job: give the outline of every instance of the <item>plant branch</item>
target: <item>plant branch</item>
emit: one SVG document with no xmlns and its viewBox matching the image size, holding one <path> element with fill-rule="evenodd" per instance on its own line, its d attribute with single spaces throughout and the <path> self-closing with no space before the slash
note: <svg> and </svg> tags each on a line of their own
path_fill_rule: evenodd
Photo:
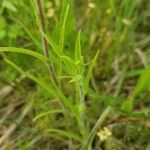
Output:
<svg viewBox="0 0 150 150">
<path fill-rule="evenodd" d="M 41 0 L 36 0 L 36 7 L 37 11 L 36 9 L 37 12 L 38 22 L 41 35 L 43 53 L 45 56 L 45 57 L 49 58 L 49 49 L 47 40 L 45 39 L 42 33 L 46 33 L 45 22 L 43 12 L 42 4 Z M 56 84 L 57 82 L 57 80 L 55 74 L 54 69 L 52 65 L 48 65 L 48 68 L 51 79 L 54 83 L 54 80 Z"/>
</svg>

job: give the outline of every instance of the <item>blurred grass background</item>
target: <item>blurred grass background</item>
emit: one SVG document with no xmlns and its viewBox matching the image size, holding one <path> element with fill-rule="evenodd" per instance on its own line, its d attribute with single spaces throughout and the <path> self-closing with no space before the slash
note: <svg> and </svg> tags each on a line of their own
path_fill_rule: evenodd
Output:
<svg viewBox="0 0 150 150">
<path fill-rule="evenodd" d="M 65 43 L 64 50 L 67 55 L 74 58 L 74 48 L 76 36 L 79 29 L 82 31 L 81 37 L 82 53 L 87 63 L 94 57 L 98 49 L 100 49 L 100 53 L 93 71 L 91 82 L 91 87 L 92 91 L 87 94 L 86 101 L 87 108 L 86 112 L 90 127 L 94 125 L 97 119 L 107 105 L 111 104 L 117 109 L 119 109 L 124 101 L 129 97 L 142 71 L 149 66 L 150 62 L 150 0 L 87 0 L 63 0 L 43 0 L 43 5 L 47 34 L 53 38 L 54 42 L 59 43 L 60 31 L 62 27 L 63 18 L 66 6 L 70 4 L 69 14 L 66 22 Z M 72 120 L 64 120 L 62 114 L 55 115 L 46 115 L 35 121 L 32 120 L 39 114 L 47 112 L 53 108 L 58 109 L 62 106 L 57 99 L 51 100 L 50 94 L 39 87 L 32 81 L 21 75 L 10 66 L 6 65 L 3 60 L 3 55 L 0 55 L 0 136 L 3 137 L 7 131 L 12 132 L 1 145 L 0 149 L 8 149 L 26 150 L 31 149 L 36 150 L 41 149 L 60 150 L 65 149 L 74 150 L 78 150 L 80 146 L 78 142 L 71 141 L 63 137 L 47 133 L 46 130 L 52 127 L 62 129 L 71 127 L 76 132 L 76 128 L 73 124 Z M 38 28 L 35 15 L 35 8 L 33 0 L 0 0 L 0 46 L 22 47 L 23 48 L 32 49 L 37 52 L 42 53 L 40 34 Z M 107 126 L 120 121 L 127 122 L 126 130 L 121 137 L 117 137 L 114 142 L 109 142 L 117 145 L 117 149 L 124 149 L 119 147 L 117 142 L 121 139 L 124 145 L 128 145 L 128 149 L 136 149 L 143 150 L 147 148 L 150 140 L 150 134 L 141 134 L 137 137 L 132 137 L 128 131 L 131 125 L 135 127 L 140 126 L 142 132 L 148 133 L 150 131 L 148 119 L 143 118 L 130 115 L 122 116 L 117 110 L 112 112 L 104 124 Z M 35 74 L 42 78 L 47 79 L 46 68 L 37 60 L 21 54 L 12 54 L 6 53 L 7 57 L 26 70 Z M 149 91 L 143 91 L 137 97 L 137 101 L 134 107 L 135 112 L 138 110 L 149 115 L 150 96 Z M 64 81 L 63 90 L 68 97 L 72 97 L 74 91 L 66 79 Z M 102 145 L 102 149 L 112 149 L 106 141 L 105 146 Z M 96 136 L 93 150 L 99 149 L 95 145 L 99 142 Z M 137 120 L 136 124 L 132 125 L 135 120 Z M 137 132 L 136 128 L 133 134 Z"/>
</svg>

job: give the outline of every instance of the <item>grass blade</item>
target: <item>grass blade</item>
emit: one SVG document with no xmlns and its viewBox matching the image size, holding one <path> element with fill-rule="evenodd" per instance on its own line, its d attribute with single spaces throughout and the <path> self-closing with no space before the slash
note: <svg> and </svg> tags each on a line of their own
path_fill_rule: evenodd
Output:
<svg viewBox="0 0 150 150">
<path fill-rule="evenodd" d="M 26 49 L 22 48 L 12 47 L 0 47 L 0 52 L 11 52 L 15 53 L 13 52 L 17 53 L 21 53 L 32 56 L 46 63 L 50 62 L 49 61 L 49 59 L 38 53 L 31 50 Z"/>
<path fill-rule="evenodd" d="M 81 53 L 81 45 L 80 41 L 81 31 L 78 32 L 80 33 L 78 33 L 75 45 L 75 61 L 76 63 L 79 59 L 80 61 Z"/>
<path fill-rule="evenodd" d="M 42 34 L 47 41 L 49 43 L 53 50 L 58 56 L 63 55 L 63 54 L 60 50 L 59 48 L 55 43 L 50 37 L 51 36 L 48 36 L 44 33 L 42 33 Z"/>
<path fill-rule="evenodd" d="M 65 27 L 68 14 L 69 10 L 69 5 L 67 5 L 67 6 L 64 18 L 62 26 L 61 34 L 60 35 L 60 39 L 59 43 L 60 51 L 63 51 L 64 43 L 65 31 Z"/>
<path fill-rule="evenodd" d="M 47 84 L 45 81 L 41 80 L 33 75 L 27 72 L 26 72 L 23 70 L 18 66 L 9 60 L 8 59 L 4 59 L 7 63 L 13 67 L 19 72 L 25 76 L 31 79 L 37 83 L 44 89 L 48 91 L 49 93 L 55 97 L 59 98 L 68 109 L 73 113 L 76 118 L 78 118 L 78 112 L 74 106 L 65 96 L 59 89 L 59 88 L 54 87 L 50 84 Z"/>
<path fill-rule="evenodd" d="M 150 84 L 149 86 L 150 80 L 150 66 L 146 68 L 141 75 L 134 89 L 132 94 L 130 94 L 134 97 L 136 97 L 144 91 L 149 90 L 150 90 Z"/>
<path fill-rule="evenodd" d="M 84 94 L 86 94 L 87 93 L 89 88 L 88 89 L 89 85 L 88 87 L 89 83 L 89 81 L 90 81 L 93 69 L 96 62 L 97 56 L 98 58 L 99 51 L 98 51 L 94 58 L 92 60 L 89 66 L 89 68 L 84 80 L 83 87 L 84 85 Z"/>
<path fill-rule="evenodd" d="M 38 114 L 33 120 L 35 122 L 37 120 L 50 114 L 59 113 L 63 113 L 64 111 L 60 109 L 55 109 L 57 110 L 53 110 L 42 113 Z"/>
<path fill-rule="evenodd" d="M 40 45 L 38 41 L 32 34 L 28 28 L 19 20 L 18 21 L 18 22 L 22 27 L 29 37 L 37 47 L 40 47 Z"/>
<path fill-rule="evenodd" d="M 67 131 L 56 129 L 47 129 L 49 130 L 45 130 L 49 133 L 53 133 L 58 134 L 62 136 L 64 136 L 68 138 L 72 138 L 80 142 L 82 142 L 82 140 L 79 136 L 74 133 Z"/>
</svg>

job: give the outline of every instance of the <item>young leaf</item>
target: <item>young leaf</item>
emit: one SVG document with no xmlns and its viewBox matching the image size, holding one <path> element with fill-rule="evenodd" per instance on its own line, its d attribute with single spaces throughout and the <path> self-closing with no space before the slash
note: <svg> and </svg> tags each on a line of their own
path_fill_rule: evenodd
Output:
<svg viewBox="0 0 150 150">
<path fill-rule="evenodd" d="M 83 84 L 84 89 L 84 93 L 85 95 L 88 91 L 89 87 L 89 83 L 92 73 L 94 66 L 96 62 L 97 56 L 98 58 L 99 51 L 98 51 L 94 58 L 91 60 L 88 71 L 85 77 Z"/>
<path fill-rule="evenodd" d="M 64 18 L 61 30 L 60 38 L 59 45 L 60 51 L 63 51 L 64 43 L 65 31 L 65 27 L 68 14 L 69 10 L 69 5 L 67 5 L 67 6 Z"/>
<path fill-rule="evenodd" d="M 80 33 L 78 33 L 75 45 L 75 62 L 79 61 L 81 56 L 81 45 L 80 41 L 81 31 L 78 32 Z"/>
<path fill-rule="evenodd" d="M 70 83 L 74 82 L 78 82 L 82 80 L 83 76 L 80 74 L 79 74 L 75 76 L 68 82 Z"/>
<path fill-rule="evenodd" d="M 78 73 L 82 73 L 84 70 L 84 63 L 83 56 L 81 54 L 81 42 L 80 44 L 81 40 L 80 39 L 81 35 L 81 31 L 78 32 L 80 33 L 78 33 L 75 45 L 75 63 L 76 69 Z"/>
<path fill-rule="evenodd" d="M 70 74 L 71 75 L 75 75 L 75 70 L 76 72 L 75 67 L 73 60 L 71 59 L 72 58 L 64 55 L 60 57 L 62 58 L 61 59 L 62 61 L 65 65 L 67 69 L 67 70 Z"/>
<path fill-rule="evenodd" d="M 79 73 L 83 73 L 85 69 L 84 60 L 83 61 L 83 56 L 81 56 L 79 60 L 75 63 L 76 71 Z"/>
</svg>

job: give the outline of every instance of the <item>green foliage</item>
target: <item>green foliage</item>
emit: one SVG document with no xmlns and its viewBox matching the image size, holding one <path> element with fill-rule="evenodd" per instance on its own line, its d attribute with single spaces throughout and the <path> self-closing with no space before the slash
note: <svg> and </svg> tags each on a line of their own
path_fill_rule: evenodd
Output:
<svg viewBox="0 0 150 150">
<path fill-rule="evenodd" d="M 33 120 L 34 121 L 35 121 L 41 118 L 42 117 L 44 117 L 50 114 L 56 113 L 60 113 L 64 111 L 62 110 L 52 110 L 50 111 L 41 113 L 36 116 Z"/>
<path fill-rule="evenodd" d="M 39 24 L 41 22 L 36 5 L 36 0 L 24 1 L 26 0 L 3 0 L 0 10 L 0 78 L 4 78 L 2 85 L 0 80 L 0 88 L 5 84 L 9 84 L 14 88 L 13 93 L 16 95 L 9 99 L 15 99 L 14 97 L 19 97 L 25 104 L 32 103 L 32 110 L 17 130 L 17 136 L 23 129 L 23 140 L 14 139 L 16 148 L 21 149 L 40 149 L 42 144 L 51 142 L 52 148 L 57 150 L 57 142 L 62 149 L 69 149 L 94 150 L 92 146 L 98 143 L 96 133 L 102 125 L 109 126 L 109 122 L 117 122 L 121 118 L 126 116 L 132 119 L 141 119 L 149 120 L 149 112 L 145 104 L 147 99 L 149 103 L 150 82 L 149 51 L 148 23 L 144 23 L 148 17 L 148 7 L 140 0 L 128 0 L 118 1 L 112 0 L 106 1 L 104 0 L 86 1 L 63 0 L 41 1 L 43 6 L 44 24 Z M 19 110 L 13 112 L 17 113 L 9 119 L 3 125 L 8 126 L 9 122 L 15 122 L 16 119 L 12 120 L 22 108 L 19 104 Z M 110 149 L 111 143 L 115 143 L 113 138 L 110 138 L 105 144 L 106 149 Z M 47 46 L 48 55 L 43 54 L 44 41 Z M 5 108 L 7 103 L 2 100 L 0 106 Z M 141 51 L 142 56 L 136 54 L 136 47 Z M 146 68 L 142 67 L 143 59 L 145 63 Z M 40 29 L 43 25 L 46 31 Z M 56 81 L 51 80 L 54 75 Z M 4 91 L 0 89 L 0 96 Z M 12 100 L 7 102 L 12 104 Z M 3 108 L 0 114 L 3 113 Z M 16 73 L 15 70 L 21 74 Z"/>
<path fill-rule="evenodd" d="M 41 60 L 46 63 L 49 61 L 48 58 L 47 58 L 40 54 L 31 50 L 26 49 L 22 48 L 10 47 L 0 47 L 0 51 L 3 52 L 9 52 L 18 53 L 22 53 L 33 56 L 34 57 L 40 60 Z"/>
<path fill-rule="evenodd" d="M 91 78 L 93 68 L 96 62 L 97 56 L 98 58 L 99 50 L 93 59 L 92 59 L 89 65 L 89 68 L 85 77 L 84 82 L 84 88 L 85 90 L 84 91 L 85 95 L 88 91 L 89 85 L 88 87 L 89 83 L 89 82 Z"/>
<path fill-rule="evenodd" d="M 136 98 L 138 96 L 142 93 L 145 92 L 149 92 L 150 90 L 150 83 L 149 85 L 150 81 L 150 67 L 148 67 L 145 69 L 144 70 L 140 76 L 140 77 L 137 83 L 134 88 L 132 95 L 132 96 Z"/>
<path fill-rule="evenodd" d="M 121 108 L 122 110 L 127 112 L 131 112 L 133 108 L 133 99 L 129 99 L 127 100 L 123 103 Z"/>
<path fill-rule="evenodd" d="M 131 112 L 133 108 L 134 104 L 136 101 L 137 97 L 141 95 L 143 93 L 148 93 L 150 90 L 150 85 L 149 87 L 150 79 L 150 67 L 146 67 L 142 72 L 137 82 L 137 83 L 134 88 L 132 92 L 131 93 L 131 99 L 126 100 L 122 105 L 122 108 L 121 109 L 128 112 Z"/>
<path fill-rule="evenodd" d="M 68 138 L 72 138 L 80 142 L 83 140 L 79 137 L 79 136 L 74 133 L 69 132 L 67 131 L 55 129 L 49 129 L 45 131 L 48 133 L 53 133 L 58 134 L 62 136 L 64 136 Z M 51 134 L 50 135 L 51 137 Z M 56 135 L 55 134 L 55 136 L 56 136 Z"/>
</svg>

